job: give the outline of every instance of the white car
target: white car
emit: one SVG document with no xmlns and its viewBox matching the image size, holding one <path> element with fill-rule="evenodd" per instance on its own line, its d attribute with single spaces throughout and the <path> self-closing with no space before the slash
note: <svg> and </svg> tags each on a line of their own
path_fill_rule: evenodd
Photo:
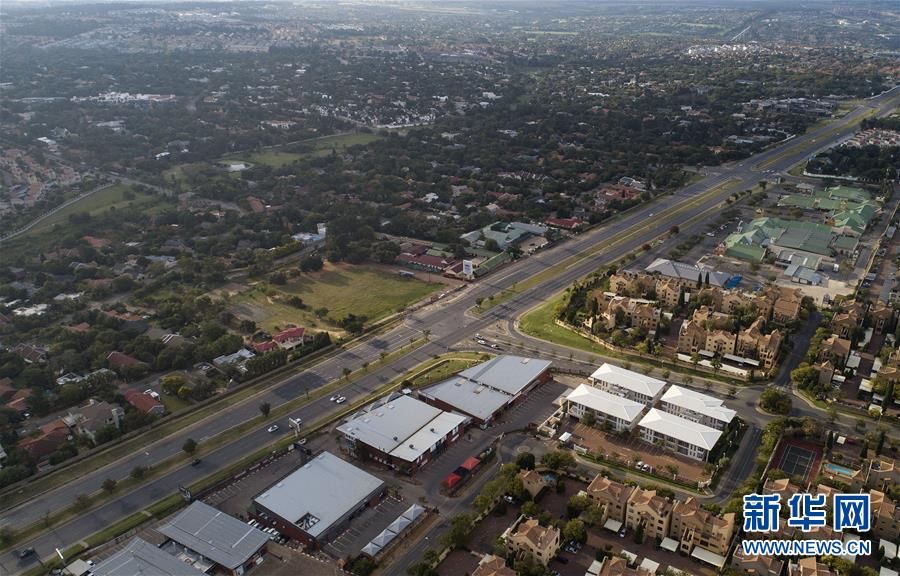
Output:
<svg viewBox="0 0 900 576">
<path fill-rule="evenodd" d="M 342 396 L 340 396 L 334 401 L 338 404 L 342 404 L 347 401 L 346 397 Z"/>
<path fill-rule="evenodd" d="M 159 394 L 151 389 L 148 389 L 144 391 L 144 395 L 148 395 L 150 396 L 154 399 L 158 400 L 160 396 L 159 395 Z"/>
<path fill-rule="evenodd" d="M 328 399 L 332 402 L 335 402 L 339 397 L 338 395 L 334 395 Z"/>
<path fill-rule="evenodd" d="M 276 432 L 279 430 L 279 426 L 277 424 L 273 424 L 267 428 L 267 432 L 272 433 Z"/>
</svg>

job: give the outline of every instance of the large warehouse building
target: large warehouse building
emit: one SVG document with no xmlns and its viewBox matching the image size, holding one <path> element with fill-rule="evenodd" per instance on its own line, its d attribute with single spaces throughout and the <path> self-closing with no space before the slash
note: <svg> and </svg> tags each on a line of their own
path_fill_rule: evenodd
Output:
<svg viewBox="0 0 900 576">
<path fill-rule="evenodd" d="M 343 446 L 358 458 L 373 460 L 392 469 L 411 474 L 426 464 L 459 438 L 468 420 L 465 416 L 445 411 L 406 395 L 393 395 L 369 405 L 353 415 L 337 429 L 342 435 Z"/>
<path fill-rule="evenodd" d="M 527 396 L 528 392 L 551 378 L 549 369 L 551 365 L 550 361 L 507 355 L 501 355 L 461 372 L 455 376 L 419 392 L 419 397 L 435 407 L 467 414 L 479 425 L 485 426 L 491 422 L 505 409 Z"/>
<path fill-rule="evenodd" d="M 322 452 L 301 467 L 277 482 L 254 499 L 251 508 L 251 515 L 266 526 L 273 527 L 283 534 L 316 549 L 337 536 L 356 515 L 380 501 L 386 487 L 383 481 L 328 452 Z"/>
</svg>

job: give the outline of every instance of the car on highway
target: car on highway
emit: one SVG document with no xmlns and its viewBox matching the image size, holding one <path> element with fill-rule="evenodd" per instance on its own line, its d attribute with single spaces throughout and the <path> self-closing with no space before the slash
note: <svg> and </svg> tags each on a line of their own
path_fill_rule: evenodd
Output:
<svg viewBox="0 0 900 576">
<path fill-rule="evenodd" d="M 32 547 L 29 547 L 21 549 L 17 552 L 18 557 L 20 560 L 25 559 L 35 554 L 35 549 Z"/>
<path fill-rule="evenodd" d="M 330 397 L 329 401 L 334 402 L 340 397 L 338 395 L 334 395 Z"/>
<path fill-rule="evenodd" d="M 279 430 L 279 426 L 277 424 L 273 424 L 267 428 L 267 432 L 272 433 L 276 432 Z"/>
<path fill-rule="evenodd" d="M 347 398 L 343 396 L 340 396 L 334 401 L 338 404 L 343 404 L 345 401 L 346 403 Z"/>
<path fill-rule="evenodd" d="M 197 466 L 202 463 L 202 460 L 198 458 L 196 458 L 191 462 L 191 466 Z"/>
</svg>

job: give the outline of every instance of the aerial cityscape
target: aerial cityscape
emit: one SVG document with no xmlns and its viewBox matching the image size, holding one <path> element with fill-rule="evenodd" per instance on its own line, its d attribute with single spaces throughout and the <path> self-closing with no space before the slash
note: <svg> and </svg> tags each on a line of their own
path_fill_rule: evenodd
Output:
<svg viewBox="0 0 900 576">
<path fill-rule="evenodd" d="M 900 567 L 900 5 L 891 0 L 686 0 L 675 2 L 556 0 L 159 1 L 13 0 L 0 4 L 0 575 L 137 576 L 899 576 Z"/>
</svg>

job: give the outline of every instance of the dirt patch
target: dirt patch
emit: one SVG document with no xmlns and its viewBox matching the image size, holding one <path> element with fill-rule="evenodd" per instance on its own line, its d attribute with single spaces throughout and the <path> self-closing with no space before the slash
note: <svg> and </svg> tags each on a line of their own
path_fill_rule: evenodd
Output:
<svg viewBox="0 0 900 576">
<path fill-rule="evenodd" d="M 565 428 L 578 438 L 577 444 L 585 447 L 592 453 L 601 455 L 624 466 L 632 467 L 638 462 L 642 462 L 653 467 L 654 474 L 671 477 L 668 467 L 674 467 L 677 471 L 678 481 L 692 484 L 709 478 L 709 474 L 704 473 L 705 464 L 688 458 L 677 455 L 633 437 L 610 433 L 578 423 L 569 423 Z"/>
</svg>

